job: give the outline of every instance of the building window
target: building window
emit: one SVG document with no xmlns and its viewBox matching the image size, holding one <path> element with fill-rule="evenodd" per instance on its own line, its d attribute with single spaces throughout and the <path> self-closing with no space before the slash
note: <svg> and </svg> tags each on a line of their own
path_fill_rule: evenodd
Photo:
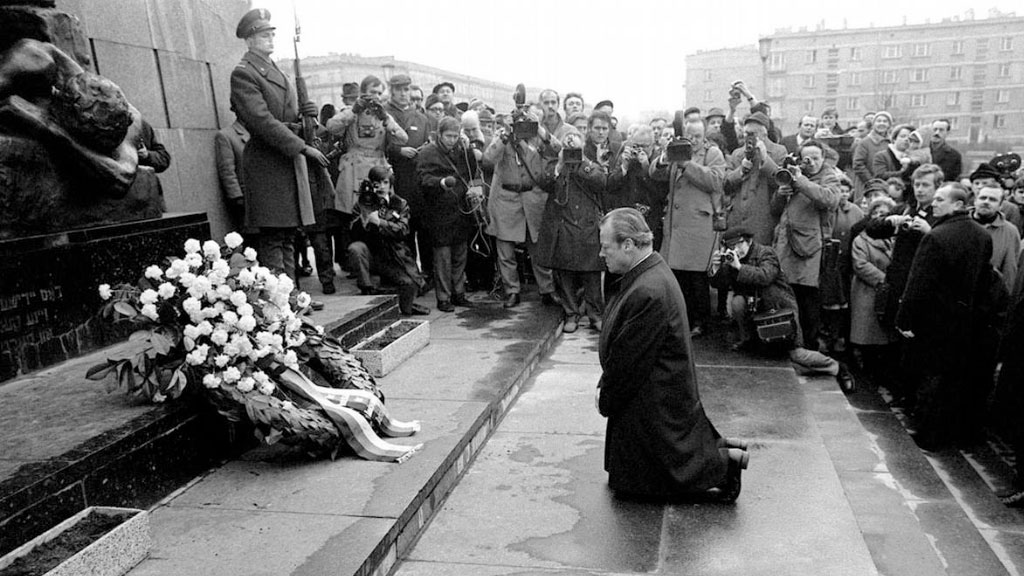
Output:
<svg viewBox="0 0 1024 576">
<path fill-rule="evenodd" d="M 772 52 L 770 59 L 770 70 L 784 70 L 785 64 L 784 54 L 777 52 Z"/>
<path fill-rule="evenodd" d="M 769 80 L 768 91 L 770 97 L 774 97 L 776 98 L 782 96 L 784 91 L 784 78 L 772 78 Z"/>
<path fill-rule="evenodd" d="M 964 40 L 955 40 L 953 43 L 952 55 L 964 55 Z"/>
<path fill-rule="evenodd" d="M 921 57 L 928 56 L 930 51 L 929 49 L 930 45 L 927 43 L 918 43 L 914 44 L 913 55 L 916 57 Z"/>
<path fill-rule="evenodd" d="M 1002 37 L 1000 44 L 1000 50 L 1004 51 L 1008 51 L 1012 50 L 1013 41 L 1013 37 Z"/>
<path fill-rule="evenodd" d="M 950 72 L 949 79 L 952 80 L 961 80 L 963 71 L 962 67 L 958 66 L 954 66 L 950 68 Z"/>
<path fill-rule="evenodd" d="M 946 102 L 948 106 L 960 106 L 960 92 L 955 91 L 948 94 Z"/>
<path fill-rule="evenodd" d="M 804 82 L 803 84 L 804 88 L 814 88 L 815 82 L 814 83 L 815 77 L 812 75 L 808 75 L 804 77 Z"/>
<path fill-rule="evenodd" d="M 860 72 L 851 72 L 849 77 L 848 86 L 860 86 L 862 81 L 862 77 Z"/>
<path fill-rule="evenodd" d="M 923 82 L 927 81 L 927 69 L 923 68 L 913 69 L 911 76 L 911 81 L 916 82 Z"/>
<path fill-rule="evenodd" d="M 814 100 L 809 100 L 804 102 L 803 109 L 803 114 L 809 114 L 813 113 L 814 109 Z"/>
<path fill-rule="evenodd" d="M 846 109 L 851 110 L 859 110 L 860 106 L 859 97 L 848 97 L 846 103 Z"/>
<path fill-rule="evenodd" d="M 805 63 L 810 64 L 815 64 L 816 62 L 817 50 L 809 50 L 806 54 Z"/>
<path fill-rule="evenodd" d="M 1004 115 L 1000 114 L 993 117 L 993 128 L 1006 128 L 1006 116 Z"/>
<path fill-rule="evenodd" d="M 883 53 L 883 58 L 888 59 L 892 59 L 901 57 L 901 45 L 885 45 Z"/>
<path fill-rule="evenodd" d="M 1001 63 L 999 70 L 999 78 L 1009 78 L 1011 74 L 1011 64 L 1007 63 Z"/>
<path fill-rule="evenodd" d="M 898 71 L 894 70 L 882 70 L 881 84 L 896 84 L 898 81 Z"/>
<path fill-rule="evenodd" d="M 862 49 L 859 47 L 850 47 L 850 61 L 862 61 Z"/>
<path fill-rule="evenodd" d="M 705 90 L 704 93 L 704 101 L 707 102 L 713 101 L 714 97 L 713 96 L 713 91 L 711 90 Z"/>
<path fill-rule="evenodd" d="M 707 81 L 712 81 L 712 71 L 713 70 L 709 69 L 704 71 L 704 80 Z"/>
<path fill-rule="evenodd" d="M 912 94 L 910 103 L 911 107 L 922 107 L 926 105 L 926 98 L 924 94 Z"/>
<path fill-rule="evenodd" d="M 1010 102 L 1010 90 L 1006 89 L 1001 89 L 997 91 L 997 97 L 996 99 L 997 103 L 1006 103 Z"/>
</svg>

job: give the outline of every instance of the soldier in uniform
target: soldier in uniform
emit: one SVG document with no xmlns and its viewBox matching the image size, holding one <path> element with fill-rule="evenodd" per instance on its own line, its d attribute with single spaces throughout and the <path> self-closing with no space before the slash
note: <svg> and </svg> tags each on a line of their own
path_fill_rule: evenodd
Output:
<svg viewBox="0 0 1024 576">
<path fill-rule="evenodd" d="M 324 155 L 314 147 L 306 144 L 299 135 L 300 117 L 293 84 L 269 57 L 274 49 L 274 28 L 270 22 L 270 12 L 264 9 L 254 9 L 244 15 L 237 26 L 236 37 L 245 40 L 248 50 L 230 75 L 231 103 L 241 123 L 251 135 L 243 153 L 242 176 L 245 193 L 245 224 L 260 230 L 259 250 L 260 262 L 278 273 L 284 272 L 295 281 L 294 234 L 299 227 L 315 224 L 314 209 L 309 180 L 310 169 L 321 169 L 306 162 L 326 167 L 328 162 Z M 313 102 L 305 102 L 301 114 L 316 117 L 317 109 Z"/>
</svg>

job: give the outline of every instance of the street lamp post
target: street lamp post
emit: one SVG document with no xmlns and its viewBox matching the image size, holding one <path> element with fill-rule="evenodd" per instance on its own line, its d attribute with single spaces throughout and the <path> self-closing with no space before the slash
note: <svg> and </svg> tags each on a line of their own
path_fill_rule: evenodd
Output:
<svg viewBox="0 0 1024 576">
<path fill-rule="evenodd" d="M 759 49 L 759 54 L 762 64 L 762 98 L 767 101 L 768 99 L 768 80 L 767 75 L 768 65 L 767 65 L 770 54 L 772 39 L 769 37 L 763 37 L 758 40 Z"/>
</svg>

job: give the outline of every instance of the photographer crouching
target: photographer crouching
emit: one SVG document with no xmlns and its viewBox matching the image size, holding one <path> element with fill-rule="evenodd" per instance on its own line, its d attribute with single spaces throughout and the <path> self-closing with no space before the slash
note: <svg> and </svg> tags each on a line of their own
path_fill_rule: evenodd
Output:
<svg viewBox="0 0 1024 576">
<path fill-rule="evenodd" d="M 354 216 L 351 228 L 352 241 L 348 248 L 349 264 L 357 276 L 357 284 L 362 294 L 368 295 L 381 293 L 372 284 L 371 273 L 376 273 L 384 280 L 398 286 L 399 307 L 402 315 L 429 315 L 429 309 L 413 302 L 425 282 L 407 245 L 410 214 L 407 202 L 391 192 L 392 186 L 390 168 L 377 166 L 370 169 L 367 178 L 361 183 L 357 201 L 353 209 Z"/>
<path fill-rule="evenodd" d="M 849 392 L 854 388 L 853 380 L 845 366 L 825 354 L 805 348 L 796 297 L 780 265 L 779 258 L 772 248 L 755 242 L 753 232 L 744 226 L 735 226 L 723 233 L 721 246 L 712 254 L 711 285 L 718 289 L 731 291 L 729 309 L 740 339 L 731 347 L 735 351 L 755 351 L 762 337 L 754 320 L 762 314 L 778 314 L 780 321 L 788 321 L 789 328 L 778 327 L 775 335 L 767 335 L 770 344 L 776 341 L 789 348 L 789 357 L 801 373 L 822 373 L 835 375 L 842 391 Z M 790 321 L 785 315 L 786 311 L 793 313 Z"/>
</svg>

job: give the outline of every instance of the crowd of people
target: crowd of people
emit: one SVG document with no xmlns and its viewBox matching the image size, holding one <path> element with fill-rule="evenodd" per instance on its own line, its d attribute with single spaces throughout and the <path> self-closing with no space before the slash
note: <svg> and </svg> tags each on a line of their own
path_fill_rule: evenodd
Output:
<svg viewBox="0 0 1024 576">
<path fill-rule="evenodd" d="M 334 264 L 348 272 L 364 295 L 378 292 L 374 274 L 397 289 L 402 314 L 426 314 L 415 298 L 433 291 L 438 311 L 475 306 L 466 293 L 479 287 L 498 295 L 507 309 L 520 305 L 523 278 L 533 278 L 543 303 L 563 309 L 565 333 L 578 330 L 583 320 L 600 332 L 606 311 L 630 267 L 617 272 L 607 265 L 600 223 L 616 209 L 632 209 L 643 218 L 635 244 L 658 254 L 683 294 L 688 341 L 711 330 L 716 316 L 735 327 L 735 350 L 756 354 L 782 348 L 800 371 L 833 373 L 846 393 L 855 387 L 846 364 L 856 365 L 868 384 L 884 387 L 912 418 L 914 438 L 926 450 L 977 442 L 994 417 L 992 398 L 1012 417 L 1022 413 L 1023 349 L 1024 278 L 1021 239 L 1024 178 L 1018 155 L 1000 155 L 965 174 L 962 156 L 947 140 L 952 123 L 941 118 L 924 127 L 901 123 L 887 111 L 871 112 L 844 129 L 834 108 L 801 118 L 795 134 L 783 136 L 767 102 L 759 101 L 741 81 L 730 86 L 726 108 L 690 109 L 620 130 L 610 100 L 588 106 L 581 93 L 542 90 L 534 101 L 518 90 L 514 107 L 477 100 L 460 102 L 452 82 L 442 82 L 427 93 L 403 73 L 346 85 L 344 101 L 320 108 L 298 101 L 272 60 L 273 28 L 265 11 L 252 11 L 238 26 L 250 50 L 232 75 L 232 104 L 240 122 L 222 131 L 226 141 L 248 129 L 244 153 L 231 153 L 242 195 L 226 185 L 225 193 L 238 225 L 259 233 L 261 259 L 294 276 L 295 232 L 302 230 L 312 246 L 324 294 L 335 292 Z M 318 119 L 316 141 L 305 142 L 291 128 L 303 117 Z M 1024 430 L 1009 417 L 1018 463 L 1024 455 Z M 1015 493 L 1004 499 L 1009 506 L 1024 506 L 1024 475 L 1018 475 Z M 277 95 L 258 104 L 253 101 L 259 91 Z M 725 459 L 715 466 L 733 469 Z"/>
</svg>

